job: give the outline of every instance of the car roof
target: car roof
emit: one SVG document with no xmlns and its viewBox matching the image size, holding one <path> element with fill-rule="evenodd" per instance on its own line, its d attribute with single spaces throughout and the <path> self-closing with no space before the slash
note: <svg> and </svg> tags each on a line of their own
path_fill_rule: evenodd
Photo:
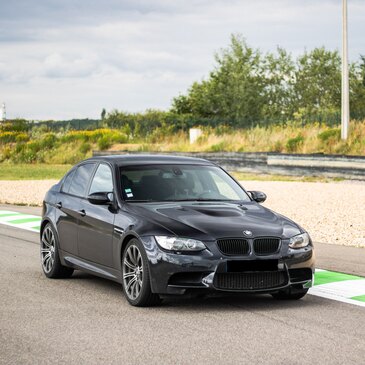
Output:
<svg viewBox="0 0 365 365">
<path fill-rule="evenodd" d="M 119 166 L 143 165 L 156 164 L 179 164 L 202 165 L 214 165 L 214 163 L 204 159 L 191 157 L 181 156 L 168 155 L 150 154 L 125 154 L 121 155 L 114 155 L 96 156 L 91 158 L 84 161 L 104 161 L 108 162 L 113 163 Z"/>
</svg>

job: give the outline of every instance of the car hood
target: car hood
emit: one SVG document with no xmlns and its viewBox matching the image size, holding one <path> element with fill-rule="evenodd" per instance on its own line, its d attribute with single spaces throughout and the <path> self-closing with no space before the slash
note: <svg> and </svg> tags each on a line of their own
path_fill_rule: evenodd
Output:
<svg viewBox="0 0 365 365">
<path fill-rule="evenodd" d="M 300 228 L 293 221 L 262 206 L 254 202 L 249 202 L 240 204 L 225 202 L 182 202 L 172 203 L 134 203 L 132 208 L 134 213 L 144 217 L 178 236 L 194 238 L 204 240 L 213 240 L 224 237 L 244 237 L 243 231 L 247 230 L 252 232 L 251 238 L 262 236 L 273 236 L 283 238 L 288 238 L 301 233 Z"/>
</svg>

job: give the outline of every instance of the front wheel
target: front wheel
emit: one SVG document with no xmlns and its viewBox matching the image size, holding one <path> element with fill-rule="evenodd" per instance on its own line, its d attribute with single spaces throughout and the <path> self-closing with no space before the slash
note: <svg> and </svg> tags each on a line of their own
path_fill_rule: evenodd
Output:
<svg viewBox="0 0 365 365">
<path fill-rule="evenodd" d="M 151 291 L 150 279 L 147 256 L 141 243 L 136 239 L 132 239 L 128 243 L 123 253 L 122 262 L 123 290 L 128 301 L 131 305 L 143 307 L 156 305 L 160 303 L 160 299 L 159 296 Z"/>
<path fill-rule="evenodd" d="M 298 300 L 302 298 L 307 294 L 308 290 L 309 289 L 305 289 L 297 290 L 299 289 L 293 290 L 293 289 L 289 287 L 288 289 L 280 291 L 276 293 L 272 293 L 273 298 L 280 300 Z"/>
</svg>

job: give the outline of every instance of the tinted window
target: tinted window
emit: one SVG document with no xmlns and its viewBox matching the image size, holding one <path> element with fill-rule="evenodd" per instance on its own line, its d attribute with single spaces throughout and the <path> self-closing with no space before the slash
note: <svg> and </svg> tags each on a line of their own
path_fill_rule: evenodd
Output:
<svg viewBox="0 0 365 365">
<path fill-rule="evenodd" d="M 66 193 L 70 190 L 69 189 L 72 181 L 73 175 L 74 177 L 75 169 L 68 174 L 64 180 L 61 191 Z"/>
<path fill-rule="evenodd" d="M 86 190 L 92 173 L 95 165 L 96 164 L 85 164 L 78 167 L 74 175 L 69 191 L 70 194 L 78 196 L 85 196 Z"/>
<path fill-rule="evenodd" d="M 95 193 L 98 192 L 112 192 L 113 190 L 113 185 L 112 174 L 111 170 L 108 166 L 104 164 L 100 164 L 94 176 L 90 189 L 89 194 Z"/>
<path fill-rule="evenodd" d="M 121 170 L 121 178 L 122 192 L 125 199 L 129 201 L 141 200 L 154 201 L 228 201 L 233 200 L 246 201 L 250 201 L 249 197 L 241 187 L 226 173 L 220 168 L 215 166 L 193 165 L 152 165 L 148 166 L 136 166 L 126 167 Z"/>
</svg>

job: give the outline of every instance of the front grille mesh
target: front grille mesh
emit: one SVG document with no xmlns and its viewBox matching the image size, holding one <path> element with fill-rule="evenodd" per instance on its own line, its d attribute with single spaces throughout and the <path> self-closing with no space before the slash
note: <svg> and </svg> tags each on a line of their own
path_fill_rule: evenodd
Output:
<svg viewBox="0 0 365 365">
<path fill-rule="evenodd" d="M 214 279 L 214 286 L 219 289 L 226 290 L 252 290 L 269 289 L 279 287 L 285 285 L 288 281 L 286 272 L 282 271 L 265 271 L 263 272 L 257 272 L 235 273 L 216 273 Z"/>
<path fill-rule="evenodd" d="M 231 238 L 227 239 L 219 239 L 217 242 L 218 247 L 221 252 L 226 255 L 246 255 L 248 254 L 250 250 L 248 241 L 246 239 L 236 238 Z"/>
<path fill-rule="evenodd" d="M 254 250 L 257 255 L 263 255 L 272 254 L 278 251 L 280 243 L 280 239 L 278 238 L 255 238 L 253 244 Z"/>
</svg>

